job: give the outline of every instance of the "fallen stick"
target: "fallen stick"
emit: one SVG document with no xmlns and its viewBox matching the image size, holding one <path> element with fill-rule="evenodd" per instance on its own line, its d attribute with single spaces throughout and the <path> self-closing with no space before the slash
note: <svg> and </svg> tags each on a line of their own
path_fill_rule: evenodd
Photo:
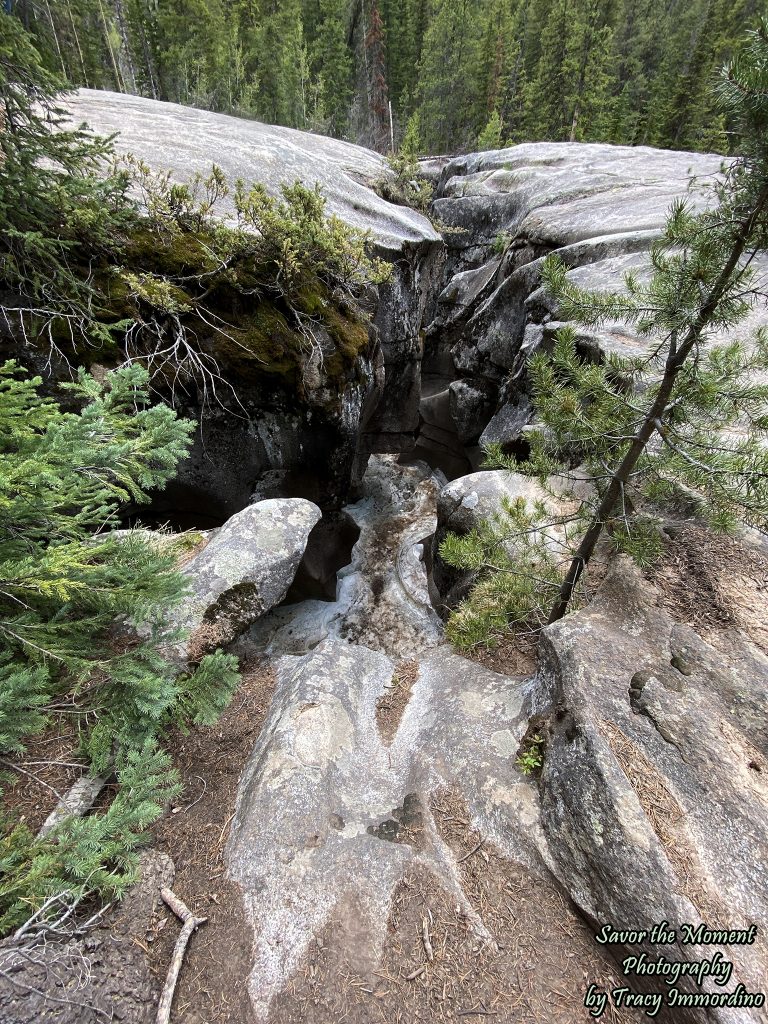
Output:
<svg viewBox="0 0 768 1024">
<path fill-rule="evenodd" d="M 177 982 L 187 945 L 192 934 L 198 927 L 207 921 L 206 917 L 199 918 L 193 915 L 189 909 L 169 888 L 163 887 L 160 891 L 163 901 L 183 923 L 183 927 L 177 939 L 158 1008 L 156 1024 L 169 1024 L 171 1008 Z"/>
<path fill-rule="evenodd" d="M 430 963 L 434 961 L 434 955 L 433 948 L 431 943 L 428 920 L 426 916 L 422 916 L 422 940 L 427 958 Z"/>
<path fill-rule="evenodd" d="M 457 860 L 457 863 L 461 863 L 465 861 L 478 852 L 483 844 L 484 840 L 482 838 L 473 849 L 463 856 Z"/>
</svg>

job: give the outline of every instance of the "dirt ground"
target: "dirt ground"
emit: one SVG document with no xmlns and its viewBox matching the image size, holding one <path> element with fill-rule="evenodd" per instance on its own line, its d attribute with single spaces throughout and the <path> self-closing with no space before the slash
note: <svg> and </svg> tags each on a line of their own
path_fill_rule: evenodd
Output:
<svg viewBox="0 0 768 1024">
<path fill-rule="evenodd" d="M 209 919 L 191 939 L 174 1000 L 172 1020 L 177 1024 L 247 1024 L 252 1020 L 245 983 L 250 966 L 251 928 L 245 916 L 239 887 L 225 878 L 224 851 L 233 814 L 239 780 L 267 713 L 274 685 L 273 673 L 256 664 L 245 669 L 243 681 L 228 708 L 215 727 L 175 733 L 168 744 L 176 767 L 185 781 L 185 793 L 155 828 L 155 847 L 171 856 L 175 866 L 174 891 L 196 915 Z M 163 982 L 181 924 L 165 907 L 155 915 L 145 946 L 151 970 Z"/>
<path fill-rule="evenodd" d="M 671 527 L 663 559 L 646 574 L 659 591 L 665 608 L 676 619 L 691 626 L 703 639 L 720 649 L 727 648 L 731 631 L 736 629 L 744 633 L 763 653 L 768 654 L 768 555 L 766 549 L 743 540 L 716 533 L 705 527 L 688 523 Z"/>
<path fill-rule="evenodd" d="M 467 903 L 461 906 L 427 867 L 417 864 L 396 887 L 389 914 L 384 947 L 376 970 L 365 970 L 350 949 L 340 953 L 339 935 L 353 934 L 357 908 L 343 903 L 319 939 L 313 942 L 302 965 L 273 1005 L 272 1020 L 277 1024 L 401 1024 L 488 1019 L 501 1024 L 575 1024 L 591 1019 L 582 1002 L 590 982 L 605 988 L 618 980 L 611 963 L 604 959 L 589 930 L 553 885 L 528 873 L 504 857 L 472 828 L 466 807 L 448 791 L 435 796 L 431 809 L 441 837 L 455 853 Z M 641 1018 L 608 1008 L 602 1019 L 608 1024 L 629 1024 Z M 422 838 L 417 830 L 406 839 L 418 849 Z"/>
</svg>

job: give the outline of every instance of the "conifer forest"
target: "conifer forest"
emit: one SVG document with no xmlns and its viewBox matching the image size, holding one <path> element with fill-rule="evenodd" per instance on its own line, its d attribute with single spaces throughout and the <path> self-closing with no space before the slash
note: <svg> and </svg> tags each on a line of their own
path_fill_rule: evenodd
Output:
<svg viewBox="0 0 768 1024">
<path fill-rule="evenodd" d="M 0 1024 L 458 1024 L 638 1024 L 767 1024 L 768 964 L 768 0 L 0 0 Z"/>
<path fill-rule="evenodd" d="M 524 140 L 597 141 L 728 153 L 731 128 L 719 113 L 710 87 L 714 74 L 732 54 L 738 38 L 757 21 L 760 0 L 161 0 L 4 0 L 33 35 L 50 69 L 76 85 L 127 92 L 344 138 L 383 152 L 396 148 L 408 129 L 420 152 L 439 153 L 495 148 Z"/>
</svg>

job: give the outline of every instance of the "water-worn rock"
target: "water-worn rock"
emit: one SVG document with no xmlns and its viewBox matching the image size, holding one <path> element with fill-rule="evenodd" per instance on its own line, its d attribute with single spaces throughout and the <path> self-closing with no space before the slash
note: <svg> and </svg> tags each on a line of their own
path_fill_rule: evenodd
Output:
<svg viewBox="0 0 768 1024">
<path fill-rule="evenodd" d="M 654 923 L 665 920 L 673 926 L 704 921 L 713 929 L 759 929 L 757 942 L 745 945 L 675 946 L 673 959 L 696 960 L 711 958 L 718 948 L 735 966 L 728 992 L 740 981 L 750 991 L 765 991 L 768 981 L 765 935 L 768 924 L 768 797 L 764 711 L 768 700 L 768 662 L 756 651 L 748 663 L 727 659 L 689 628 L 676 623 L 658 605 L 656 591 L 628 561 L 618 561 L 594 603 L 544 630 L 536 698 L 553 712 L 541 785 L 542 822 L 555 872 L 573 900 L 591 920 L 649 931 Z M 680 1010 L 678 1020 L 744 1023 L 765 1020 L 761 1009 Z M 655 959 L 660 947 L 643 943 L 641 949 Z"/>
<path fill-rule="evenodd" d="M 310 532 L 322 515 L 315 504 L 302 499 L 268 499 L 248 507 L 230 519 L 183 569 L 191 590 L 173 613 L 172 622 L 189 633 L 178 652 L 182 659 L 196 661 L 204 654 L 229 643 L 267 611 L 283 600 L 297 572 Z"/>
<path fill-rule="evenodd" d="M 119 133 L 115 146 L 149 162 L 153 169 L 186 179 L 197 173 L 208 175 L 213 162 L 222 168 L 228 180 L 259 181 L 277 195 L 281 183 L 291 183 L 298 179 L 308 186 L 319 185 L 327 199 L 328 211 L 363 231 L 370 231 L 380 245 L 398 253 L 405 244 L 439 239 L 427 220 L 416 211 L 385 201 L 371 187 L 372 182 L 391 174 L 382 155 L 350 143 L 307 132 L 122 93 L 82 89 L 67 98 L 66 104 L 74 119 L 87 121 L 94 130 L 106 134 Z"/>
<path fill-rule="evenodd" d="M 360 531 L 351 553 L 351 561 L 337 575 L 336 601 L 309 600 L 280 607 L 258 621 L 237 646 L 244 657 L 263 654 L 304 653 L 327 638 L 342 638 L 400 658 L 413 657 L 442 641 L 442 626 L 430 602 L 428 586 L 429 539 L 435 530 L 435 498 L 446 478 L 432 472 L 423 462 L 401 467 L 392 456 L 372 456 L 367 470 L 359 502 L 346 507 L 343 513 Z"/>
<path fill-rule="evenodd" d="M 537 830 L 530 800 L 532 788 L 515 768 L 513 758 L 526 727 L 524 684 L 478 666 L 442 648 L 423 658 L 410 700 L 391 746 L 385 745 L 376 725 L 376 704 L 391 682 L 396 663 L 383 654 L 333 639 L 304 656 L 282 658 L 278 663 L 278 683 L 270 712 L 241 783 L 227 853 L 229 872 L 242 886 L 255 937 L 249 989 L 258 1021 L 267 1020 L 270 1003 L 302 961 L 311 940 L 319 935 L 340 904 L 352 904 L 355 917 L 353 959 L 360 974 L 375 970 L 385 940 L 389 902 L 395 886 L 415 860 L 435 872 L 481 941 L 488 935 L 459 885 L 455 856 L 436 832 L 429 796 L 448 785 L 465 797 L 473 821 L 486 837 L 523 860 L 533 851 Z M 344 943 L 344 932 L 335 932 L 332 941 Z"/>
</svg>

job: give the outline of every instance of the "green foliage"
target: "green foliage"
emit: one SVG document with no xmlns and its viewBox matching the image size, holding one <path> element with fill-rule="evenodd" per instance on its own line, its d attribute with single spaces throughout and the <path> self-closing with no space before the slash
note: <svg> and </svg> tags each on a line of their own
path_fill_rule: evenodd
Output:
<svg viewBox="0 0 768 1024">
<path fill-rule="evenodd" d="M 368 237 L 327 214 L 321 192 L 298 183 L 284 187 L 282 198 L 270 197 L 263 187 L 236 183 L 231 191 L 219 167 L 184 184 L 173 183 L 169 174 L 154 175 L 144 163 L 129 157 L 116 162 L 109 140 L 97 139 L 83 130 L 64 130 L 64 114 L 56 105 L 57 80 L 42 68 L 17 20 L 1 15 L 10 32 L 0 45 L 0 98 L 10 130 L 0 135 L 0 315 L 22 340 L 75 364 L 98 356 L 109 366 L 132 360 L 142 361 L 175 398 L 176 389 L 197 392 L 203 406 L 216 397 L 222 382 L 216 352 L 220 348 L 268 365 L 273 361 L 263 348 L 279 348 L 273 333 L 253 340 L 249 322 L 242 326 L 237 321 L 258 314 L 259 299 L 276 302 L 286 336 L 297 343 L 280 368 L 298 370 L 316 346 L 312 329 L 319 315 L 329 321 L 330 334 L 339 344 L 339 356 L 327 362 L 339 374 L 356 357 L 343 334 L 355 333 L 362 322 L 351 295 L 361 284 L 386 280 L 390 268 L 368 256 Z M 238 225 L 224 225 L 221 204 L 228 196 L 235 203 Z M 350 312 L 342 330 L 331 329 L 340 303 Z M 128 193 L 129 185 L 141 198 L 142 212 Z"/>
<path fill-rule="evenodd" d="M 377 181 L 374 186 L 381 196 L 391 202 L 411 207 L 426 214 L 430 207 L 434 187 L 422 176 L 418 161 L 419 143 L 419 116 L 415 112 L 409 119 L 399 151 L 388 156 L 388 163 L 394 174 L 394 180 L 388 176 Z"/>
<path fill-rule="evenodd" d="M 502 147 L 503 132 L 504 126 L 500 115 L 498 109 L 494 109 L 487 123 L 478 136 L 477 143 L 478 150 L 482 151 L 498 149 Z"/>
<path fill-rule="evenodd" d="M 173 476 L 177 463 L 187 451 L 192 424 L 178 420 L 167 406 L 149 406 L 146 371 L 134 365 L 108 375 L 102 384 L 81 370 L 77 381 L 62 386 L 79 411 L 65 411 L 39 393 L 40 382 L 9 361 L 0 368 L 0 594 L 0 754 L 23 754 L 26 738 L 44 728 L 54 714 L 74 715 L 78 722 L 81 752 L 94 772 L 117 772 L 119 792 L 106 811 L 63 824 L 55 836 L 35 841 L 22 825 L 12 826 L 1 845 L 0 927 L 11 928 L 58 893 L 75 902 L 94 891 L 107 898 L 121 893 L 130 880 L 139 833 L 154 820 L 176 783 L 165 756 L 156 743 L 170 722 L 211 724 L 223 709 L 238 681 L 235 659 L 219 652 L 204 658 L 197 670 L 182 678 L 162 652 L 177 636 L 163 624 L 167 610 L 184 594 L 184 578 L 175 570 L 176 545 L 156 545 L 139 532 L 115 533 L 120 507 L 127 501 L 140 502 Z"/>
<path fill-rule="evenodd" d="M 558 331 L 552 353 L 535 352 L 527 368 L 538 428 L 527 434 L 531 453 L 523 465 L 494 448 L 488 452 L 492 464 L 534 476 L 552 497 L 578 507 L 564 561 L 539 564 L 540 537 L 555 522 L 544 507 L 527 509 L 522 502 L 505 509 L 505 516 L 462 538 L 447 537 L 440 550 L 448 564 L 480 573 L 468 599 L 447 624 L 451 639 L 463 646 L 492 642 L 511 624 L 554 622 L 570 607 L 599 539 L 604 537 L 642 565 L 659 558 L 663 551 L 656 512 L 671 504 L 697 515 L 715 529 L 731 530 L 744 522 L 764 532 L 768 521 L 768 332 L 746 341 L 734 334 L 758 295 L 753 258 L 768 244 L 768 26 L 767 22 L 749 37 L 742 54 L 724 69 L 720 90 L 726 113 L 743 130 L 742 154 L 711 187 L 711 208 L 696 215 L 687 201 L 673 203 L 663 234 L 651 249 L 648 274 L 628 274 L 622 293 L 589 292 L 572 283 L 566 265 L 554 256 L 545 261 L 541 277 L 557 304 L 557 318 L 592 328 L 625 323 L 649 343 L 646 351 L 630 359 L 613 354 L 599 363 L 580 352 L 576 331 L 568 326 Z M 553 586 L 557 594 L 547 617 Z"/>
<path fill-rule="evenodd" d="M 54 0 L 44 5 L 18 2 L 48 67 L 74 84 L 132 92 L 216 110 L 243 113 L 263 120 L 354 139 L 384 152 L 390 148 L 388 100 L 392 101 L 395 132 L 417 111 L 425 150 L 446 152 L 464 149 L 489 130 L 481 148 L 496 148 L 492 120 L 496 111 L 508 137 L 521 141 L 536 139 L 607 141 L 726 152 L 733 143 L 732 124 L 717 109 L 711 82 L 714 71 L 733 54 L 743 30 L 755 24 L 762 6 L 755 0 L 551 0 L 363 0 L 352 7 L 347 0 L 258 0 L 165 0 L 161 5 L 129 0 L 113 6 L 96 0 Z"/>
<path fill-rule="evenodd" d="M 515 764 L 522 774 L 528 776 L 532 774 L 543 766 L 543 751 L 545 740 L 539 734 L 535 734 L 528 738 L 524 749 L 517 758 Z"/>
<path fill-rule="evenodd" d="M 491 248 L 492 252 L 497 255 L 503 255 L 513 240 L 513 236 L 511 233 L 501 230 L 495 237 L 492 243 Z"/>
<path fill-rule="evenodd" d="M 462 649 L 495 646 L 511 629 L 518 633 L 532 632 L 543 625 L 559 585 L 570 551 L 568 540 L 571 516 L 553 517 L 550 510 L 541 500 L 530 504 L 522 498 L 513 501 L 505 500 L 499 512 L 464 536 L 448 534 L 440 544 L 440 556 L 448 565 L 473 573 L 471 595 L 451 615 L 446 627 L 446 634 L 450 642 Z"/>
<path fill-rule="evenodd" d="M 115 257 L 117 241 L 133 220 L 133 208 L 126 200 L 127 179 L 121 174 L 98 173 L 110 151 L 110 141 L 96 137 L 81 128 L 66 128 L 64 112 L 55 101 L 61 83 L 40 66 L 38 56 L 17 20 L 0 14 L 0 274 L 0 283 L 18 298 L 0 307 L 4 319 L 26 336 L 46 335 L 53 345 L 55 336 L 83 337 L 89 340 L 103 339 L 104 331 L 94 330 L 94 306 L 100 301 L 88 273 L 77 273 L 77 263 L 92 264 L 101 257 Z"/>
<path fill-rule="evenodd" d="M 52 920 L 94 894 L 103 899 L 120 898 L 135 878 L 137 862 L 136 851 L 142 841 L 142 834 L 157 818 L 165 805 L 181 791 L 167 755 L 150 741 L 142 747 L 127 751 L 121 758 L 115 775 L 119 790 L 104 812 L 77 819 L 70 818 L 44 837 L 36 838 L 23 822 L 4 821 L 4 834 L 0 841 L 0 934 L 5 935 L 44 909 Z"/>
</svg>

